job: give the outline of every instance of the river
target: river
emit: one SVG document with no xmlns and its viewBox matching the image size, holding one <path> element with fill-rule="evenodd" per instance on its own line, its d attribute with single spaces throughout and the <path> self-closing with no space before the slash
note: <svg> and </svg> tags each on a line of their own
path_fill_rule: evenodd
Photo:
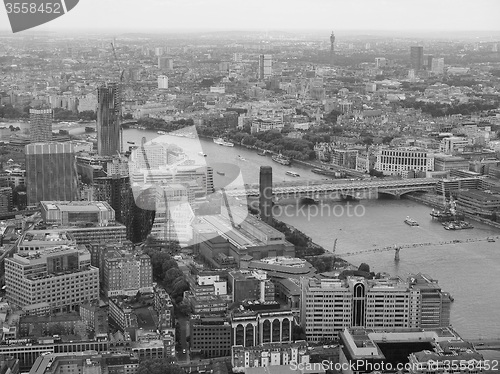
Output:
<svg viewBox="0 0 500 374">
<path fill-rule="evenodd" d="M 346 256 L 347 260 L 356 265 L 364 262 L 369 264 L 372 271 L 388 273 L 405 277 L 410 273 L 424 273 L 438 280 L 442 289 L 451 293 L 455 300 L 452 306 L 451 319 L 453 327 L 466 339 L 500 339 L 500 325 L 497 320 L 500 307 L 499 286 L 495 274 L 500 271 L 500 239 L 493 243 L 485 241 L 464 242 L 470 240 L 500 235 L 500 230 L 475 222 L 473 230 L 447 231 L 437 222 L 430 220 L 430 208 L 409 200 L 382 199 L 353 202 L 333 202 L 317 206 L 280 208 L 276 210 L 276 218 L 294 226 L 312 238 L 317 243 L 328 249 L 332 248 L 333 242 L 337 239 L 336 251 L 339 255 L 389 246 L 416 243 L 435 243 L 459 240 L 463 243 L 441 245 L 437 244 L 401 249 L 399 262 L 394 262 L 394 251 L 370 252 Z M 200 139 L 200 150 L 207 154 L 207 163 L 233 163 L 239 167 L 245 183 L 257 183 L 261 164 L 273 166 L 273 181 L 278 182 L 289 182 L 307 179 L 321 179 L 308 168 L 300 165 L 284 166 L 277 164 L 268 157 L 259 156 L 255 151 L 240 147 L 223 147 L 215 144 L 209 139 Z M 139 144 L 143 136 L 149 141 L 159 136 L 156 132 L 128 128 L 124 133 L 124 149 L 132 142 Z M 407 215 L 420 223 L 419 227 L 411 227 L 402 222 Z M 288 169 L 301 174 L 299 179 L 285 174 Z M 166 136 L 179 145 L 188 139 Z M 238 160 L 239 155 L 247 161 Z M 70 130 L 76 135 L 77 130 Z"/>
</svg>

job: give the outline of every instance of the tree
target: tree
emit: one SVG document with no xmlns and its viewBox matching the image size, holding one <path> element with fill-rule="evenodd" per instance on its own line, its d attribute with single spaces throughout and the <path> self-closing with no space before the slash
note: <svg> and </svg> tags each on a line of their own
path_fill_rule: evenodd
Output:
<svg viewBox="0 0 500 374">
<path fill-rule="evenodd" d="M 185 372 L 182 368 L 177 365 L 172 363 L 165 359 L 144 359 L 140 361 L 140 363 L 136 374 L 185 374 Z"/>
<path fill-rule="evenodd" d="M 360 265 L 358 269 L 358 271 L 361 271 L 369 273 L 370 271 L 370 266 L 368 264 L 364 263 L 360 264 Z"/>
<path fill-rule="evenodd" d="M 165 272 L 163 280 L 165 284 L 171 286 L 173 281 L 177 278 L 183 276 L 183 272 L 180 269 L 176 268 L 170 268 Z"/>
</svg>

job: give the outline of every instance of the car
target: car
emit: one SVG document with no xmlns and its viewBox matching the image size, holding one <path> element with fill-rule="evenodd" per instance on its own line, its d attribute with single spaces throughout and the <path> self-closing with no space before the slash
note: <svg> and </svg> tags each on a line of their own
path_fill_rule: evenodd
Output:
<svg viewBox="0 0 500 374">
<path fill-rule="evenodd" d="M 187 352 L 186 349 L 183 349 L 182 352 L 184 354 Z"/>
</svg>

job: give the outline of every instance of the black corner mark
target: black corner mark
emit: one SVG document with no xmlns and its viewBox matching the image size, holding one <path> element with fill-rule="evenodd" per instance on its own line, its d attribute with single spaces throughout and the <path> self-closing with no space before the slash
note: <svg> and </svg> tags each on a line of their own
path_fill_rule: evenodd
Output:
<svg viewBox="0 0 500 374">
<path fill-rule="evenodd" d="M 7 12 L 13 33 L 15 33 L 29 29 L 49 22 L 63 15 L 72 9 L 78 4 L 79 0 L 4 0 L 4 4 Z"/>
</svg>

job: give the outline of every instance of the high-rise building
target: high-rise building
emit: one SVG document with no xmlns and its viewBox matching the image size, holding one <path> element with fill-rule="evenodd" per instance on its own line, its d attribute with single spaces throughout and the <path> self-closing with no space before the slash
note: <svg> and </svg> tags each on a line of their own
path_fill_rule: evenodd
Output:
<svg viewBox="0 0 500 374">
<path fill-rule="evenodd" d="M 436 74 L 443 74 L 444 72 L 444 58 L 433 58 L 432 60 L 431 67 L 431 71 Z"/>
<path fill-rule="evenodd" d="M 44 142 L 52 140 L 52 109 L 30 109 L 30 138 L 31 142 Z"/>
<path fill-rule="evenodd" d="M 11 187 L 0 187 L 0 214 L 5 214 L 11 211 L 12 211 L 13 196 L 12 189 Z"/>
<path fill-rule="evenodd" d="M 106 201 L 114 209 L 116 221 L 121 223 L 127 227 L 127 238 L 132 240 L 132 231 L 133 209 L 134 200 L 130 183 L 129 176 L 124 176 L 116 174 L 108 177 L 95 178 L 93 184 L 94 200 L 99 201 Z"/>
<path fill-rule="evenodd" d="M 261 220 L 268 224 L 272 223 L 272 166 L 261 166 L 260 169 L 259 195 L 259 206 L 260 216 Z"/>
<path fill-rule="evenodd" d="M 98 300 L 99 296 L 99 269 L 90 265 L 90 253 L 85 247 L 63 246 L 42 249 L 33 254 L 14 254 L 13 257 L 5 259 L 5 274 L 7 298 L 10 304 L 20 308 L 33 306 L 46 303 L 51 310 L 67 311 L 76 309 L 78 305 L 86 301 Z"/>
<path fill-rule="evenodd" d="M 121 149 L 120 128 L 121 96 L 119 85 L 116 83 L 110 83 L 98 88 L 98 98 L 97 121 L 96 129 L 97 133 L 98 149 L 98 154 L 102 156 L 116 155 Z"/>
<path fill-rule="evenodd" d="M 159 77 L 158 75 L 158 89 L 168 89 L 168 77 L 164 75 L 160 75 Z"/>
<path fill-rule="evenodd" d="M 272 55 L 268 54 L 261 54 L 259 57 L 259 79 L 262 80 L 266 79 L 272 76 Z"/>
<path fill-rule="evenodd" d="M 377 57 L 379 58 L 375 58 L 376 67 L 378 68 L 382 68 L 386 66 L 387 66 L 387 59 L 382 57 Z"/>
<path fill-rule="evenodd" d="M 159 56 L 158 59 L 158 69 L 165 70 L 173 70 L 173 59 L 170 57 L 165 57 Z"/>
<path fill-rule="evenodd" d="M 451 301 L 448 293 L 442 292 L 437 282 L 423 275 L 419 274 L 410 276 L 407 281 L 397 278 L 387 278 L 368 280 L 362 277 L 349 276 L 345 279 L 325 279 L 319 280 L 301 279 L 301 296 L 300 300 L 301 324 L 305 331 L 308 341 L 320 341 L 334 339 L 340 331 L 352 327 L 360 327 L 381 330 L 389 328 L 402 330 L 416 328 L 436 328 L 449 326 Z"/>
<path fill-rule="evenodd" d="M 335 36 L 333 30 L 330 36 L 330 63 L 333 67 L 334 61 L 334 50 Z"/>
<path fill-rule="evenodd" d="M 69 143 L 62 143 L 50 142 L 48 143 L 35 143 L 27 145 L 25 149 L 26 157 L 26 177 L 28 205 L 37 205 L 41 200 L 72 201 L 77 200 L 78 194 L 76 162 L 75 163 L 74 146 Z"/>
<path fill-rule="evenodd" d="M 424 56 L 423 47 L 421 46 L 412 46 L 410 49 L 410 58 L 411 68 L 415 70 L 415 71 L 419 71 L 423 69 Z"/>
<path fill-rule="evenodd" d="M 240 63 L 242 62 L 242 53 L 233 53 L 233 62 Z"/>
<path fill-rule="evenodd" d="M 162 56 L 164 53 L 164 48 L 162 47 L 156 47 L 155 50 L 155 55 L 158 56 Z"/>
</svg>

